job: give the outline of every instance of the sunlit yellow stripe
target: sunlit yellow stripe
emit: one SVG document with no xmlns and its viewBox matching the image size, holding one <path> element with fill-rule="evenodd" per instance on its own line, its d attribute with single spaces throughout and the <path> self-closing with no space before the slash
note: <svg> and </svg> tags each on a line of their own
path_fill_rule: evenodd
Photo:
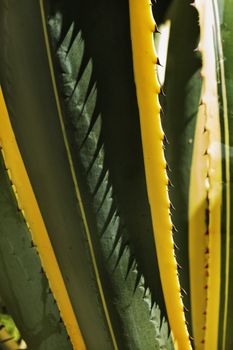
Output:
<svg viewBox="0 0 233 350">
<path fill-rule="evenodd" d="M 160 115 L 160 107 L 158 99 L 158 94 L 160 89 L 156 75 L 155 66 L 157 59 L 155 52 L 153 38 L 153 32 L 155 28 L 155 24 L 151 10 L 151 5 L 149 0 L 129 0 L 131 33 L 134 71 L 140 117 L 141 129 L 145 167 L 148 195 L 150 204 L 159 265 L 164 295 L 173 336 L 179 350 L 187 350 L 191 348 L 184 316 L 183 307 L 180 295 L 180 289 L 179 280 L 177 274 L 177 265 L 174 253 L 174 244 L 172 236 L 172 223 L 170 217 L 170 205 L 168 193 L 168 178 L 166 172 L 166 163 L 162 147 L 163 145 L 164 134 L 161 126 Z"/>
<path fill-rule="evenodd" d="M 53 87 L 57 108 L 59 118 L 64 139 L 64 141 L 67 153 L 71 171 L 73 181 L 76 194 L 78 200 L 87 238 L 92 259 L 94 269 L 103 307 L 109 330 L 113 343 L 114 349 L 118 349 L 117 343 L 112 325 L 106 302 L 103 289 L 101 282 L 97 264 L 90 232 L 89 226 L 87 220 L 84 207 L 81 196 L 76 176 L 69 144 L 67 137 L 59 98 L 53 64 L 51 54 L 49 40 L 47 30 L 45 15 L 44 5 L 44 1 L 40 0 L 40 5 L 42 21 L 45 40 L 46 47 L 47 51 L 49 65 Z"/>
<path fill-rule="evenodd" d="M 208 161 L 208 177 L 209 181 L 208 185 L 209 213 L 209 275 L 208 279 L 206 319 L 205 346 L 203 347 L 207 350 L 218 350 L 218 335 L 220 300 L 221 266 L 221 206 L 222 190 L 221 149 L 220 117 L 219 112 L 218 90 L 216 66 L 217 67 L 214 37 L 215 20 L 211 1 L 200 0 L 196 0 L 195 3 L 199 12 L 200 24 L 200 42 L 199 46 L 202 54 L 202 69 L 201 73 L 202 77 L 202 101 L 204 108 L 201 117 L 205 119 L 205 129 L 209 136 L 207 149 Z"/>
<path fill-rule="evenodd" d="M 2 148 L 5 163 L 10 172 L 11 180 L 14 185 L 19 206 L 22 210 L 31 232 L 33 241 L 37 247 L 41 259 L 42 265 L 48 278 L 50 286 L 58 305 L 63 320 L 75 350 L 85 350 L 85 345 L 71 304 L 61 272 L 44 223 L 23 162 L 17 144 L 11 125 L 1 88 L 0 89 L 0 144 Z"/>
<path fill-rule="evenodd" d="M 219 62 L 221 82 L 223 111 L 224 123 L 225 140 L 224 138 L 225 150 L 225 161 L 226 179 L 225 183 L 226 187 L 226 245 L 225 278 L 225 293 L 224 308 L 223 329 L 222 346 L 222 350 L 225 350 L 226 344 L 227 320 L 228 309 L 229 287 L 229 281 L 230 259 L 230 203 L 230 147 L 229 134 L 228 113 L 227 96 L 225 74 L 224 61 L 224 57 L 222 45 L 221 32 L 221 27 L 219 17 L 218 8 L 218 4 L 216 0 L 213 0 L 213 5 L 215 10 L 216 18 L 216 31 L 218 44 L 219 54 Z"/>
<path fill-rule="evenodd" d="M 195 346 L 195 350 L 200 350 L 204 348 L 204 344 L 202 342 L 204 338 L 204 329 L 206 318 L 204 314 L 206 310 L 206 305 L 207 291 L 205 288 L 207 281 L 205 266 L 207 262 L 205 258 L 205 251 L 207 247 L 207 239 L 206 235 L 207 229 L 206 219 L 207 199 L 207 190 L 206 186 L 207 172 L 207 155 L 203 155 L 207 149 L 208 141 L 208 133 L 203 133 L 206 121 L 205 110 L 205 106 L 201 104 L 197 118 L 194 140 L 190 182 L 189 197 L 189 256 L 190 276 L 191 308 L 192 324 Z"/>
</svg>

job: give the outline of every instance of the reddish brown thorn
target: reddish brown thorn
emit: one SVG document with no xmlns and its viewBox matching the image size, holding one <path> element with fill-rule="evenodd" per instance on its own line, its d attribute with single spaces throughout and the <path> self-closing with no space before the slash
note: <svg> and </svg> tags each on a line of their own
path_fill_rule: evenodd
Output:
<svg viewBox="0 0 233 350">
<path fill-rule="evenodd" d="M 166 94 L 164 91 L 163 87 L 160 88 L 160 92 L 165 98 Z"/>
<path fill-rule="evenodd" d="M 168 182 L 168 186 L 174 188 L 174 186 L 171 182 L 169 178 Z"/>
<path fill-rule="evenodd" d="M 165 115 L 164 112 L 163 108 L 160 106 L 160 114 L 164 116 Z"/>
<path fill-rule="evenodd" d="M 177 262 L 177 266 L 178 270 L 182 270 L 183 269 L 181 265 L 178 263 Z"/>
<path fill-rule="evenodd" d="M 163 141 L 168 144 L 169 144 L 169 142 L 167 137 L 164 133 L 164 137 Z"/>
<path fill-rule="evenodd" d="M 161 33 L 158 28 L 157 24 L 155 24 L 154 33 L 158 33 L 161 34 Z"/>
<path fill-rule="evenodd" d="M 160 62 L 159 58 L 157 56 L 157 60 L 156 64 L 162 67 L 163 67 Z"/>
<path fill-rule="evenodd" d="M 172 203 L 170 201 L 170 209 L 174 210 L 175 211 L 176 210 Z"/>
<path fill-rule="evenodd" d="M 189 309 L 183 305 L 183 308 L 184 312 L 189 312 Z"/>
</svg>

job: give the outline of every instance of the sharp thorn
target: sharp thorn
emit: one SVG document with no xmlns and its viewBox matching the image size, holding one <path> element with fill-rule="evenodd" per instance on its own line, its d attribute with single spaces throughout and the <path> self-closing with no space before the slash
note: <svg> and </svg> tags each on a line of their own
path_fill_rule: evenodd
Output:
<svg viewBox="0 0 233 350">
<path fill-rule="evenodd" d="M 157 60 L 156 64 L 159 66 L 163 67 L 160 62 L 159 58 L 157 56 Z"/>
</svg>

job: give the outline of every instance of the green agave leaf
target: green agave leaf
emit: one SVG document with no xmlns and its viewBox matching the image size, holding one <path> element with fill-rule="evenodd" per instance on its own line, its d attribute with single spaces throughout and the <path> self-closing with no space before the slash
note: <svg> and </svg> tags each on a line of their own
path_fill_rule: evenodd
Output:
<svg viewBox="0 0 233 350">
<path fill-rule="evenodd" d="M 209 258 L 208 299 L 206 321 L 205 348 L 220 349 L 230 349 L 233 343 L 231 334 L 232 324 L 232 301 L 230 297 L 233 285 L 231 281 L 232 267 L 231 257 L 232 255 L 231 232 L 231 196 L 232 190 L 231 185 L 232 169 L 231 144 L 233 140 L 232 135 L 232 79 L 233 79 L 231 66 L 233 61 L 233 53 L 231 40 L 232 22 L 232 1 L 217 1 L 213 0 L 208 5 L 208 11 L 205 3 L 197 0 L 196 5 L 199 11 L 201 25 L 200 29 L 203 37 L 208 30 L 212 36 L 213 40 L 206 42 L 206 46 L 200 43 L 200 50 L 203 56 L 203 65 L 208 67 L 210 58 L 215 61 L 215 71 L 216 79 L 212 78 L 215 83 L 214 87 L 218 93 L 216 97 L 219 104 L 217 113 L 219 120 L 219 139 L 212 139 L 212 144 L 209 145 L 210 151 L 210 159 L 214 161 L 217 156 L 218 148 L 221 153 L 219 160 L 221 171 L 221 178 L 218 182 L 213 174 L 212 184 L 210 175 L 210 192 L 212 189 L 212 202 L 210 199 L 210 205 L 209 216 L 210 220 L 209 227 Z M 219 206 L 220 227 L 216 232 L 216 212 L 214 216 L 214 209 Z M 213 48 L 213 57 L 209 57 L 208 50 L 211 43 Z M 203 81 L 209 77 L 203 74 Z M 217 165 L 212 169 L 217 173 Z M 214 131 L 210 129 L 210 136 Z M 213 90 L 212 85 L 208 88 Z M 210 95 L 212 91 L 207 91 Z M 208 99 L 206 104 L 208 107 Z"/>
<path fill-rule="evenodd" d="M 232 73 L 233 57 L 232 36 L 233 30 L 232 26 L 233 14 L 233 2 L 228 0 L 226 1 L 218 1 L 219 9 L 215 1 L 213 1 L 216 18 L 216 25 L 217 57 L 218 61 L 219 81 L 220 115 L 222 152 L 223 162 L 222 166 L 223 178 L 222 216 L 221 241 L 221 280 L 220 303 L 219 330 L 219 340 L 217 348 L 228 349 L 232 347 L 233 343 L 232 332 L 233 318 L 232 314 L 233 306 L 233 302 L 231 296 L 233 289 L 232 273 L 233 267 L 232 258 L 233 254 L 232 235 L 232 201 L 233 189 L 232 185 L 233 167 L 232 158 L 233 132 L 233 123 L 232 119 L 233 105 L 233 71 Z"/>
<path fill-rule="evenodd" d="M 0 261 L 0 278 L 1 282 L 0 287 L 0 293 L 2 298 L 14 320 L 18 326 L 23 337 L 30 349 L 43 349 L 46 347 L 64 350 L 72 348 L 70 343 L 56 304 L 52 295 L 49 289 L 47 278 L 41 270 L 41 263 L 36 250 L 31 241 L 31 236 L 22 214 L 18 209 L 18 205 L 1 154 L 0 157 Z M 5 323 L 1 315 L 1 324 L 5 325 L 9 330 L 9 321 Z M 14 333 L 14 337 L 18 338 L 18 335 Z"/>
<path fill-rule="evenodd" d="M 199 19 L 200 27 L 200 38 L 199 49 L 202 55 L 202 67 L 201 71 L 202 85 L 201 101 L 198 114 L 194 148 L 191 181 L 190 221 L 191 221 L 189 237 L 190 244 L 190 259 L 192 263 L 190 267 L 192 306 L 192 316 L 195 346 L 199 349 L 210 348 L 214 348 L 207 340 L 207 335 L 209 327 L 209 321 L 211 318 L 211 342 L 214 343 L 217 332 L 217 328 L 213 321 L 214 319 L 213 315 L 218 313 L 218 280 L 220 264 L 219 265 L 220 235 L 221 181 L 221 159 L 220 130 L 216 67 L 214 41 L 213 37 L 214 19 L 211 2 L 197 2 L 195 3 L 200 15 Z M 206 220 L 206 227 L 202 225 L 202 229 L 198 230 L 198 225 L 194 223 L 198 218 L 201 223 L 201 207 L 202 209 L 202 223 L 205 212 Z M 201 194 L 198 207 L 195 198 L 201 188 Z M 213 275 L 213 266 L 215 271 Z"/>
<path fill-rule="evenodd" d="M 186 1 L 176 0 L 172 2 L 166 18 L 170 23 L 170 31 L 164 87 L 163 88 L 165 95 L 161 97 L 161 101 L 163 112 L 163 116 L 162 120 L 165 133 L 169 142 L 165 150 L 166 157 L 170 170 L 169 177 L 173 186 L 169 190 L 170 196 L 174 209 L 171 209 L 173 222 L 177 230 L 174 234 L 174 240 L 179 249 L 176 250 L 177 261 L 181 267 L 179 271 L 179 275 L 181 286 L 184 290 L 183 297 L 184 304 L 190 312 L 186 312 L 186 317 L 189 324 L 189 330 L 192 335 L 191 316 L 190 310 L 191 304 L 190 284 L 189 237 L 189 212 L 191 167 L 196 124 L 196 120 L 200 98 L 201 88 L 200 70 L 201 62 L 196 52 L 193 52 L 197 46 L 199 38 L 198 18 L 196 10 Z M 203 212 L 205 215 L 205 208 Z"/>
<path fill-rule="evenodd" d="M 132 71 L 131 50 L 129 31 L 128 4 L 123 2 L 107 4 L 103 1 L 97 5 L 93 2 L 91 7 L 83 2 L 42 2 L 38 4 L 26 1 L 24 5 L 13 2 L 7 12 L 8 30 L 0 62 L 0 73 L 3 90 L 16 138 L 45 223 L 47 228 L 87 347 L 91 349 L 169 349 L 173 347 L 165 320 L 161 322 L 160 312 L 154 301 L 158 299 L 165 310 L 157 267 L 149 207 L 146 191 L 136 97 Z M 112 20 L 121 17 L 122 24 L 118 29 Z M 28 47 L 22 53 L 20 49 L 26 43 Z M 5 64 L 11 68 L 5 71 Z M 35 70 L 36 61 L 40 66 Z M 50 33 L 50 45 L 47 29 Z M 112 29 L 108 34 L 107 27 Z M 92 34 L 90 27 L 95 29 Z M 9 45 L 13 40 L 15 45 Z"/>
<path fill-rule="evenodd" d="M 68 130 L 68 134 L 71 140 L 70 144 L 73 145 L 73 158 L 77 165 L 76 172 L 82 199 L 87 212 L 94 223 L 95 230 L 100 240 L 95 242 L 96 248 L 101 250 L 103 256 L 107 263 L 106 268 L 102 272 L 104 289 L 110 312 L 110 317 L 113 321 L 116 315 L 111 303 L 111 299 L 114 294 L 114 307 L 117 311 L 118 319 L 118 327 L 122 324 L 122 333 L 117 337 L 121 338 L 122 344 L 125 348 L 171 348 L 172 344 L 169 338 L 166 323 L 163 322 L 160 331 L 160 310 L 153 304 L 150 293 L 145 286 L 145 281 L 137 269 L 137 264 L 128 244 L 129 236 L 126 225 L 123 221 L 117 205 L 118 194 L 111 182 L 111 167 L 109 171 L 106 153 L 105 141 L 104 119 L 98 111 L 96 85 L 93 78 L 93 65 L 92 60 L 85 59 L 84 52 L 84 44 L 81 31 L 76 34 L 76 23 L 72 23 L 65 37 L 61 41 L 62 27 L 59 34 L 59 25 L 61 21 L 58 14 L 48 20 L 54 46 L 57 48 L 56 57 L 60 72 L 59 81 L 62 86 L 62 96 L 65 102 L 64 107 L 65 118 L 68 118 L 67 124 L 71 121 L 73 128 L 73 133 Z M 148 305 L 152 307 L 151 316 L 148 315 Z M 87 177 L 87 184 L 83 183 L 83 176 Z M 148 316 L 153 322 L 153 326 L 148 321 Z M 143 294 L 146 304 L 142 304 Z M 100 265 L 102 257 L 98 258 Z M 127 329 L 127 338 L 124 337 Z M 115 329 L 117 334 L 117 328 L 115 323 Z M 128 303 L 131 298 L 130 306 Z M 126 305 L 128 305 L 125 313 Z M 162 335 L 164 331 L 164 339 Z"/>
<path fill-rule="evenodd" d="M 163 22 L 166 17 L 167 11 L 169 10 L 169 6 L 170 6 L 173 0 L 159 0 L 155 1 L 152 1 L 152 9 L 154 18 L 157 24 L 158 25 L 159 25 Z"/>
<path fill-rule="evenodd" d="M 175 230 L 171 217 L 170 209 L 172 205 L 170 201 L 168 190 L 170 182 L 167 172 L 167 163 L 164 154 L 164 147 L 167 141 L 161 123 L 161 107 L 159 101 L 160 86 L 157 77 L 157 73 L 156 64 L 159 65 L 159 61 L 153 43 L 153 33 L 158 31 L 153 18 L 150 3 L 148 0 L 137 2 L 130 0 L 130 21 L 132 45 L 134 74 L 138 100 L 143 149 L 145 171 L 146 173 L 147 189 L 150 205 L 153 224 L 154 234 L 161 278 L 168 316 L 174 339 L 175 347 L 182 349 L 190 349 L 191 347 L 189 336 L 185 320 L 184 310 L 178 274 L 178 266 L 175 254 L 175 244 L 173 238 L 173 233 Z"/>
<path fill-rule="evenodd" d="M 112 1 L 107 3 L 103 0 L 98 5 L 93 0 L 91 8 L 88 4 L 70 1 L 64 5 L 61 13 L 68 12 L 64 18 L 61 37 L 62 39 L 67 32 L 65 28 L 74 21 L 75 31 L 81 29 L 85 45 L 84 67 L 81 67 L 80 77 L 87 61 L 87 57 L 92 57 L 93 63 L 93 76 L 97 85 L 98 95 L 96 111 L 92 119 L 92 125 L 100 112 L 102 122 L 101 137 L 97 147 L 101 147 L 101 140 L 104 139 L 105 156 L 107 165 L 111 173 L 111 179 L 117 198 L 118 207 L 125 226 L 127 226 L 128 236 L 126 234 L 125 240 L 130 242 L 132 255 L 137 257 L 138 268 L 145 278 L 145 283 L 149 286 L 154 301 L 158 302 L 164 315 L 166 313 L 157 264 L 150 211 L 146 188 L 145 173 L 143 161 L 139 119 L 132 64 L 128 6 L 128 2 L 121 2 L 117 4 Z M 121 23 L 120 29 L 115 27 L 115 21 Z M 90 32 L 90 26 L 95 28 L 94 32 Z M 147 232 L 146 239 L 143 232 Z M 145 251 L 149 252 L 146 257 Z"/>
</svg>

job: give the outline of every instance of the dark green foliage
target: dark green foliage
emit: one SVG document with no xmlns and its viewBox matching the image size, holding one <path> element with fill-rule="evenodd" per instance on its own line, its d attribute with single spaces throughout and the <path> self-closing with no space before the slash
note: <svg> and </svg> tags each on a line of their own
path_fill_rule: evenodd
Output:
<svg viewBox="0 0 233 350">
<path fill-rule="evenodd" d="M 79 2 L 70 0 L 65 2 L 51 2 L 50 14 L 59 6 L 59 11 L 62 15 L 62 24 L 61 33 L 57 45 L 63 40 L 70 25 L 74 22 L 74 36 L 81 28 L 85 46 L 85 53 L 80 74 L 74 78 L 78 80 L 91 57 L 93 67 L 91 87 L 94 79 L 98 93 L 92 124 L 101 112 L 101 133 L 98 148 L 104 140 L 105 160 L 105 169 L 109 168 L 111 180 L 122 221 L 127 228 L 127 232 L 124 236 L 124 242 L 130 242 L 131 254 L 137 257 L 139 271 L 144 275 L 146 285 L 150 288 L 153 300 L 159 304 L 164 315 L 166 313 L 157 264 L 150 211 L 147 195 L 138 111 L 133 73 L 129 22 L 128 3 L 124 1 L 109 1 L 106 7 L 106 0 L 83 2 Z M 116 26 L 117 22 L 121 25 Z"/>
<path fill-rule="evenodd" d="M 167 331 L 165 323 L 160 332 L 160 313 L 158 308 L 153 305 L 150 316 L 150 309 L 152 301 L 149 290 L 145 290 L 145 283 L 137 269 L 137 262 L 130 250 L 129 234 L 117 204 L 118 192 L 114 191 L 114 187 L 111 180 L 111 166 L 109 169 L 106 155 L 105 134 L 103 129 L 104 119 L 101 113 L 97 111 L 101 108 L 97 105 L 98 95 L 93 70 L 93 62 L 85 54 L 85 46 L 82 36 L 81 31 L 77 31 L 75 23 L 71 23 L 67 34 L 62 31 L 61 23 L 66 23 L 66 18 L 62 18 L 58 11 L 49 21 L 49 26 L 53 44 L 56 48 L 56 57 L 58 76 L 58 81 L 61 87 L 61 95 L 64 101 L 64 116 L 70 141 L 77 176 L 92 232 L 92 237 L 99 265 L 101 269 L 102 280 L 106 297 L 117 338 L 123 348 L 136 349 L 171 348 L 171 344 L 166 335 Z M 108 118 L 112 118 L 111 113 Z M 71 123 L 72 127 L 68 127 Z"/>
<path fill-rule="evenodd" d="M 213 34 L 215 38 L 216 52 L 216 61 L 218 77 L 219 108 L 220 114 L 221 136 L 222 160 L 222 195 L 221 250 L 221 282 L 220 303 L 219 326 L 219 331 L 218 344 L 219 348 L 230 349 L 233 345 L 232 331 L 233 319 L 233 301 L 231 295 L 233 288 L 233 282 L 232 278 L 233 268 L 232 260 L 233 252 L 232 234 L 233 202 L 233 185 L 232 187 L 233 175 L 232 149 L 233 143 L 233 73 L 232 67 L 233 61 L 233 53 L 232 38 L 233 30 L 232 26 L 233 16 L 232 8 L 233 4 L 232 0 L 218 0 L 212 1 L 214 10 L 215 20 L 215 25 L 213 29 Z M 229 189 L 230 202 L 229 213 L 227 209 L 227 186 Z M 229 214 L 230 227 L 229 238 L 227 238 L 227 226 L 228 216 Z M 226 275 L 226 264 L 229 263 L 229 276 Z M 226 292 L 226 280 L 229 280 L 228 289 Z M 227 261 L 227 249 L 229 253 L 229 261 Z M 229 162 L 229 171 L 226 165 L 227 161 Z M 226 294 L 228 297 L 228 301 L 226 304 Z M 226 240 L 229 239 L 229 247 Z"/>
<path fill-rule="evenodd" d="M 32 242 L 30 233 L 22 215 L 18 209 L 15 197 L 3 163 L 2 157 L 0 154 L 0 259 L 0 295 L 19 328 L 22 335 L 28 345 L 29 349 L 42 350 L 48 349 L 71 350 L 71 346 L 65 329 L 60 317 L 59 311 L 49 288 L 47 279 L 45 275 L 42 271 L 41 264 L 37 251 Z"/>
<path fill-rule="evenodd" d="M 24 0 L 23 4 L 13 0 L 7 9 L 2 4 L 0 37 L 3 45 L 0 58 L 0 74 L 2 87 L 13 127 L 20 150 L 67 287 L 85 341 L 88 349 L 112 349 L 113 345 L 106 319 L 90 251 L 90 237 L 93 245 L 101 282 L 119 348 L 147 350 L 172 347 L 166 323 L 162 319 L 157 303 L 161 306 L 165 316 L 165 310 L 156 258 L 150 213 L 146 189 L 138 113 L 132 66 L 128 5 L 125 1 L 98 2 L 52 2 L 52 9 L 49 2 L 45 2 L 46 18 L 54 47 L 52 53 L 60 102 L 76 177 L 79 186 L 90 233 L 88 237 L 80 201 L 76 198 L 74 185 L 60 124 L 45 44 L 39 3 Z"/>
<path fill-rule="evenodd" d="M 131 47 L 128 0 L 93 1 L 69 0 L 43 1 L 50 48 L 46 46 L 39 3 L 29 0 L 5 2 L 0 0 L 0 79 L 11 121 L 21 153 L 64 279 L 87 348 L 91 350 L 112 350 L 114 345 L 110 322 L 119 350 L 144 350 L 174 349 L 165 318 L 167 318 L 159 273 L 146 185 L 138 107 L 134 80 Z M 153 12 L 159 25 L 166 17 L 172 21 L 164 89 L 166 96 L 161 97 L 163 112 L 163 125 L 169 144 L 164 150 L 171 173 L 169 177 L 175 188 L 169 187 L 171 200 L 175 208 L 172 212 L 172 220 L 178 231 L 174 235 L 175 242 L 180 249 L 176 251 L 178 263 L 184 268 L 180 272 L 181 285 L 187 292 L 183 303 L 190 309 L 188 241 L 188 200 L 190 173 L 195 125 L 201 90 L 200 67 L 200 57 L 194 52 L 199 40 L 198 15 L 188 0 L 162 0 L 153 5 Z M 55 350 L 72 348 L 62 322 L 29 232 L 13 195 L 2 160 L 0 174 L 0 293 L 27 343 L 30 350 Z M 47 60 L 50 53 L 52 57 L 52 68 Z M 227 28 L 224 38 L 229 39 Z"/>
<path fill-rule="evenodd" d="M 163 22 L 166 17 L 168 10 L 169 12 L 169 6 L 176 0 L 152 0 L 152 7 L 153 15 L 157 25 L 159 25 Z"/>
<path fill-rule="evenodd" d="M 169 176 L 173 185 L 170 189 L 170 197 L 175 210 L 172 209 L 172 216 L 173 222 L 178 231 L 174 235 L 174 239 L 179 249 L 176 252 L 178 262 L 182 268 L 179 272 L 181 286 L 185 289 L 187 295 L 183 293 L 184 304 L 190 311 L 189 268 L 188 243 L 188 213 L 189 191 L 191 163 L 197 112 L 200 101 L 201 85 L 200 69 L 201 63 L 200 57 L 195 50 L 199 42 L 199 36 L 198 15 L 196 10 L 191 6 L 189 1 L 174 0 L 166 17 L 171 20 L 171 28 L 169 42 L 166 72 L 164 87 L 165 97 L 161 98 L 162 107 L 164 111 L 163 124 L 169 143 L 165 150 L 165 154 L 171 171 Z M 191 327 L 191 315 L 189 312 L 185 314 Z"/>
</svg>

